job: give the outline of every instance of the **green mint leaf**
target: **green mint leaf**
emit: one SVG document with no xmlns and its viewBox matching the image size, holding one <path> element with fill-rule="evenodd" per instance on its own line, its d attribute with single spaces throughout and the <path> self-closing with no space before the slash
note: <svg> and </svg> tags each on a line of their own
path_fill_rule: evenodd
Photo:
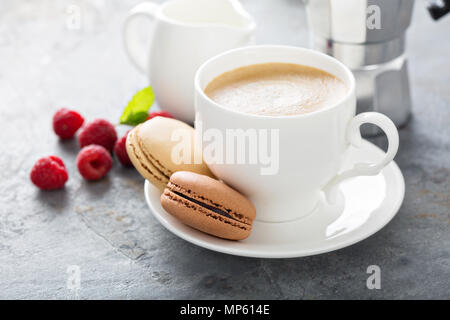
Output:
<svg viewBox="0 0 450 320">
<path fill-rule="evenodd" d="M 120 124 L 126 124 L 135 126 L 145 121 L 148 115 L 148 112 L 154 101 L 154 95 L 151 85 L 137 92 L 129 102 L 125 108 L 120 118 Z"/>
</svg>

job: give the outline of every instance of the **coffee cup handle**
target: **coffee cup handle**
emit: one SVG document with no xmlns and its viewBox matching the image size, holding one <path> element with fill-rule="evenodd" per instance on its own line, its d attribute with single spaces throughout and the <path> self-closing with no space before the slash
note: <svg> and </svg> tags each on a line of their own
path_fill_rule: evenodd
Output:
<svg viewBox="0 0 450 320">
<path fill-rule="evenodd" d="M 159 5 L 155 3 L 151 2 L 142 2 L 134 7 L 130 10 L 124 24 L 123 31 L 123 35 L 125 50 L 129 58 L 135 67 L 141 72 L 146 73 L 147 69 L 148 53 L 148 47 L 144 47 L 144 46 L 139 40 L 136 34 L 136 30 L 133 30 L 132 25 L 133 20 L 138 17 L 144 17 L 152 21 L 155 17 L 155 13 L 159 7 Z"/>
<path fill-rule="evenodd" d="M 365 123 L 375 124 L 383 130 L 387 137 L 388 141 L 388 149 L 383 159 L 377 163 L 356 163 L 352 168 L 340 173 L 331 180 L 323 189 L 329 203 L 335 203 L 337 198 L 338 193 L 337 191 L 339 183 L 346 179 L 357 176 L 371 176 L 376 175 L 387 165 L 393 160 L 397 152 L 399 144 L 399 137 L 397 129 L 393 122 L 386 116 L 380 113 L 374 112 L 367 112 L 356 115 L 350 122 L 347 128 L 346 135 L 347 141 L 356 148 L 360 148 L 362 145 L 362 139 L 360 131 L 360 126 Z"/>
</svg>

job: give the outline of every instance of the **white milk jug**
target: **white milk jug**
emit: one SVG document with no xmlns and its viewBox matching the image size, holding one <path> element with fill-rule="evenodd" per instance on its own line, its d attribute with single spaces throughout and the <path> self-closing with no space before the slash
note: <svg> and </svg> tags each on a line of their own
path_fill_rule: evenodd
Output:
<svg viewBox="0 0 450 320">
<path fill-rule="evenodd" d="M 133 64 L 141 71 L 148 75 L 150 83 L 154 90 L 156 99 L 161 109 L 169 111 L 178 119 L 191 123 L 194 121 L 194 79 L 195 73 L 199 66 L 209 58 L 224 51 L 241 46 L 252 44 L 255 27 L 255 22 L 243 8 L 238 0 L 171 0 L 160 5 L 152 2 L 143 2 L 131 9 L 124 26 L 124 37 L 126 50 Z M 152 36 L 150 50 L 139 41 L 136 30 L 132 28 L 132 21 L 139 16 L 149 18 L 154 21 L 151 28 Z"/>
</svg>

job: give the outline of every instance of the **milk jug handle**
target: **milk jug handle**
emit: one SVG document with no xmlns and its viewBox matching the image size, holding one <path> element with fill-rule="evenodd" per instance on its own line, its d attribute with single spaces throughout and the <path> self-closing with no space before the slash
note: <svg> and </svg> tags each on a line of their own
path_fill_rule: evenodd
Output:
<svg viewBox="0 0 450 320">
<path fill-rule="evenodd" d="M 133 29 L 133 21 L 138 17 L 144 17 L 152 21 L 154 20 L 156 11 L 158 10 L 159 6 L 158 4 L 151 2 L 142 2 L 134 7 L 130 10 L 124 24 L 123 31 L 123 35 L 125 50 L 129 58 L 135 67 L 141 72 L 146 73 L 147 71 L 148 56 L 149 46 L 146 46 L 139 41 L 139 37 L 137 35 L 136 30 Z"/>
</svg>

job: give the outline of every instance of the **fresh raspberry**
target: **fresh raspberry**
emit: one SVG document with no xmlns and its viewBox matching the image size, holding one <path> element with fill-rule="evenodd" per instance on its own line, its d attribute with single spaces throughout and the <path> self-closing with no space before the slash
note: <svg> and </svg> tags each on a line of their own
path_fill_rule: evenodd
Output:
<svg viewBox="0 0 450 320">
<path fill-rule="evenodd" d="M 155 112 L 150 112 L 147 118 L 147 120 L 149 120 L 153 118 L 158 116 L 170 118 L 175 118 L 169 112 L 165 111 L 157 111 Z"/>
<path fill-rule="evenodd" d="M 38 187 L 44 190 L 50 190 L 62 188 L 65 184 L 68 179 L 68 174 L 64 164 L 62 160 L 55 156 L 50 156 L 39 159 L 34 165 L 31 171 L 30 176 L 31 181 Z"/>
<path fill-rule="evenodd" d="M 80 173 L 85 179 L 90 180 L 97 180 L 103 177 L 108 173 L 112 166 L 112 158 L 110 154 L 103 146 L 97 145 L 90 145 L 81 149 L 76 159 L 77 166 Z"/>
<path fill-rule="evenodd" d="M 132 166 L 130 159 L 126 150 L 126 141 L 129 131 L 127 131 L 123 137 L 116 141 L 114 148 L 114 152 L 118 159 L 121 163 L 123 166 L 128 167 Z"/>
<path fill-rule="evenodd" d="M 62 108 L 55 113 L 53 117 L 53 128 L 55 133 L 62 139 L 68 139 L 72 138 L 78 129 L 83 125 L 84 119 L 78 112 L 64 108 Z"/>
<path fill-rule="evenodd" d="M 82 148 L 88 145 L 95 144 L 105 147 L 108 151 L 112 152 L 115 143 L 117 139 L 116 131 L 114 127 L 111 123 L 106 120 L 102 119 L 95 119 L 83 127 L 78 137 L 79 144 L 81 148 Z"/>
</svg>

